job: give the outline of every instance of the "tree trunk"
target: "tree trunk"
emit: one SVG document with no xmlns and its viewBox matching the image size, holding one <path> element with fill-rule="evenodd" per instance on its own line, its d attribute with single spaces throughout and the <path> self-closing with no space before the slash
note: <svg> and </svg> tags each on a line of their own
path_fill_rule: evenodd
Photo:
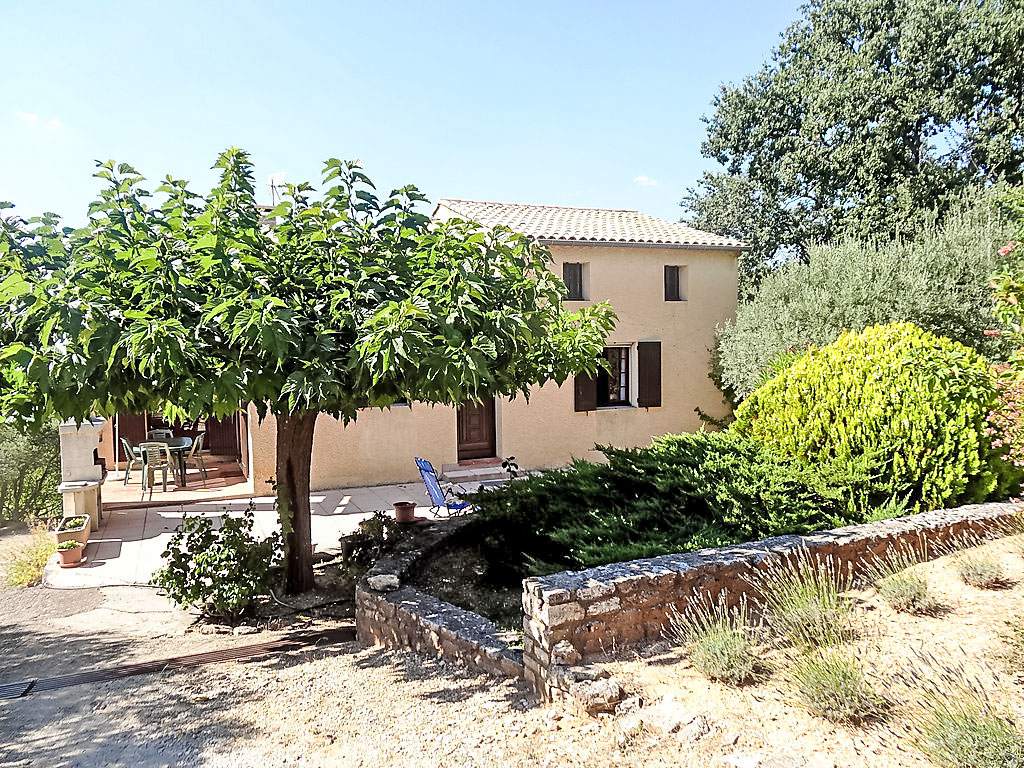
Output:
<svg viewBox="0 0 1024 768">
<path fill-rule="evenodd" d="M 276 444 L 277 453 L 276 464 L 277 501 L 284 539 L 285 571 L 285 587 L 288 594 L 297 594 L 311 590 L 314 586 L 311 532 L 310 493 L 310 471 L 313 439 L 317 413 L 312 410 L 277 415 Z"/>
</svg>

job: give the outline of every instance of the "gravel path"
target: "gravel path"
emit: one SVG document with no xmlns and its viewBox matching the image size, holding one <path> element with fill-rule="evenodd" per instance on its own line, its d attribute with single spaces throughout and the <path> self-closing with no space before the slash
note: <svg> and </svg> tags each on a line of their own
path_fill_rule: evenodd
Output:
<svg viewBox="0 0 1024 768">
<path fill-rule="evenodd" d="M 463 669 L 414 655 L 366 649 L 347 643 L 252 661 L 238 661 L 28 695 L 23 699 L 0 701 L 0 766 L 139 766 L 368 766 L 565 766 L 672 765 L 649 747 L 630 755 L 617 751 L 614 725 L 575 719 L 535 705 L 521 682 L 471 674 Z M 263 632 L 238 637 L 185 632 L 193 617 L 173 609 L 154 590 L 127 588 L 65 592 L 36 588 L 0 592 L 0 610 L 6 619 L 0 633 L 0 682 L 55 675 L 84 667 L 105 666 L 266 641 L 282 634 Z"/>
<path fill-rule="evenodd" d="M 616 721 L 580 719 L 535 704 L 520 681 L 481 676 L 436 660 L 345 643 L 256 660 L 242 660 L 30 695 L 24 699 L 0 701 L 0 766 L 90 767 L 94 766 L 163 767 L 334 766 L 424 768 L 658 767 L 719 768 L 852 768 L 862 766 L 915 768 L 925 765 L 889 727 L 859 729 L 825 725 L 798 707 L 781 671 L 761 685 L 735 691 L 700 678 L 679 650 L 624 657 L 609 664 L 629 689 L 651 703 L 671 695 L 701 716 L 702 730 L 694 735 L 646 730 L 626 736 Z M 201 634 L 187 630 L 194 617 L 174 609 L 153 590 L 130 588 L 61 592 L 36 588 L 28 590 L 0 590 L 0 682 L 59 674 L 80 667 L 103 666 L 256 643 L 282 636 L 266 631 L 242 636 Z M 1024 618 L 1024 539 L 993 544 L 1015 580 L 1011 587 L 997 592 L 969 589 L 950 576 L 948 561 L 921 566 L 953 612 L 943 617 L 902 617 L 876 605 L 880 627 L 874 638 L 902 651 L 941 639 L 952 643 L 970 658 L 995 663 L 992 653 L 1009 617 Z M 1015 681 L 1007 689 L 1014 718 L 1024 722 L 1024 700 Z M 300 628 L 326 628 L 331 623 L 314 621 Z"/>
</svg>

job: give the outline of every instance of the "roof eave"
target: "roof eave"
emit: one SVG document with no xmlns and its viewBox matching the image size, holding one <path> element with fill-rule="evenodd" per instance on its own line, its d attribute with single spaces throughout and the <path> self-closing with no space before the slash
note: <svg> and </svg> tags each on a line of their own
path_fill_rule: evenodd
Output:
<svg viewBox="0 0 1024 768">
<path fill-rule="evenodd" d="M 709 250 L 739 252 L 751 250 L 752 247 L 744 244 L 703 244 L 647 242 L 601 240 L 565 239 L 556 239 L 536 237 L 537 242 L 549 246 L 585 246 L 647 248 L 688 250 Z"/>
</svg>

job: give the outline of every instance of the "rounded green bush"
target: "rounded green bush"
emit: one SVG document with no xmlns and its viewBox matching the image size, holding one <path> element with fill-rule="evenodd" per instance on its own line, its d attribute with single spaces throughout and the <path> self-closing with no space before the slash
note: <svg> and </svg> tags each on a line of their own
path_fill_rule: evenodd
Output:
<svg viewBox="0 0 1024 768">
<path fill-rule="evenodd" d="M 874 479 L 872 489 L 879 498 L 906 497 L 910 509 L 937 508 L 960 502 L 975 502 L 1009 491 L 1015 471 L 991 445 L 990 427 L 986 418 L 997 397 L 995 379 L 981 355 L 957 342 L 931 334 L 910 323 L 895 323 L 842 334 L 836 342 L 820 348 L 815 347 L 753 393 L 738 409 L 734 429 L 776 450 L 811 463 L 865 461 Z"/>
</svg>

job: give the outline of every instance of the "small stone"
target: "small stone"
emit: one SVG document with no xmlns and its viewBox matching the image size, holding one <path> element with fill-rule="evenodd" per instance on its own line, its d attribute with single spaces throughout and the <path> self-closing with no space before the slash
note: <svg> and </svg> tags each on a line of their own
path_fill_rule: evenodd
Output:
<svg viewBox="0 0 1024 768">
<path fill-rule="evenodd" d="M 571 685 L 569 692 L 586 712 L 592 716 L 602 712 L 610 712 L 614 711 L 615 706 L 621 699 L 624 692 L 620 684 L 612 678 L 604 678 L 599 680 L 575 682 Z"/>
<path fill-rule="evenodd" d="M 209 635 L 218 634 L 229 634 L 232 632 L 232 628 L 224 625 L 208 624 L 204 624 L 199 627 L 199 633 Z"/>
<path fill-rule="evenodd" d="M 618 597 L 612 598 L 589 605 L 586 612 L 588 616 L 598 615 L 620 610 L 620 602 Z"/>
<path fill-rule="evenodd" d="M 679 731 L 679 737 L 683 742 L 692 743 L 698 741 L 710 732 L 710 723 L 704 716 L 699 715 Z"/>
<path fill-rule="evenodd" d="M 372 576 L 367 579 L 367 584 L 372 590 L 379 591 L 392 591 L 397 590 L 400 586 L 400 582 L 397 576 L 393 574 L 381 574 Z"/>
<path fill-rule="evenodd" d="M 242 635 L 247 635 L 254 634 L 259 632 L 259 628 L 248 625 L 241 625 L 233 628 L 233 634 L 237 636 Z"/>
<path fill-rule="evenodd" d="M 574 665 L 581 660 L 581 656 L 577 649 L 568 641 L 562 640 L 555 644 L 551 650 L 551 663 L 559 665 L 568 666 Z"/>
<path fill-rule="evenodd" d="M 598 600 L 613 594 L 615 589 L 613 585 L 594 580 L 590 580 L 586 586 L 579 588 L 576 592 L 577 598 L 585 601 Z"/>
<path fill-rule="evenodd" d="M 671 644 L 664 640 L 659 640 L 648 646 L 640 651 L 640 656 L 644 658 L 648 658 L 669 652 L 672 648 Z"/>
<path fill-rule="evenodd" d="M 641 696 L 632 696 L 624 699 L 617 705 L 615 713 L 622 716 L 634 713 L 643 707 L 644 702 Z"/>
<path fill-rule="evenodd" d="M 586 681 L 592 681 L 607 678 L 611 675 L 607 670 L 595 665 L 577 665 L 579 666 L 566 667 L 554 666 L 550 668 L 550 675 L 557 680 L 563 681 L 567 685 L 575 682 Z"/>
</svg>

